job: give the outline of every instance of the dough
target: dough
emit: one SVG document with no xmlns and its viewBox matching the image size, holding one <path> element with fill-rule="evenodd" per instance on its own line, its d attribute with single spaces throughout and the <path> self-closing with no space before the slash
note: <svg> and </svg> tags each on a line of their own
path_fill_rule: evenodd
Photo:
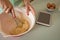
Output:
<svg viewBox="0 0 60 40">
<path fill-rule="evenodd" d="M 0 13 L 0 17 L 1 27 L 2 31 L 6 33 L 6 34 L 10 34 L 8 33 L 13 29 L 17 27 L 15 26 L 17 26 L 15 21 L 12 16 L 8 15 L 10 14 L 3 13 L 1 15 Z"/>
</svg>

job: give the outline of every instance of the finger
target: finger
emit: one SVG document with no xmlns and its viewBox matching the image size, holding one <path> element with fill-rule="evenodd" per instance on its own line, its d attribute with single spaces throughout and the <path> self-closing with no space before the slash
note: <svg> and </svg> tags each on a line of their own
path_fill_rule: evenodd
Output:
<svg viewBox="0 0 60 40">
<path fill-rule="evenodd" d="M 5 13 L 6 12 L 7 14 L 7 10 L 10 9 L 5 5 L 3 5 L 3 9 Z"/>
<path fill-rule="evenodd" d="M 7 13 L 11 12 L 11 9 L 14 7 L 8 6 L 10 7 L 6 6 L 8 7 L 5 9 L 6 14 Z"/>
<path fill-rule="evenodd" d="M 4 8 L 4 12 L 9 13 L 10 12 L 10 8 L 6 8 L 5 10 Z"/>
<path fill-rule="evenodd" d="M 17 18 L 16 17 L 14 9 L 11 10 L 12 16 L 13 18 Z"/>
<path fill-rule="evenodd" d="M 5 7 L 3 8 L 4 12 L 8 13 L 5 11 L 9 8 L 7 7 Z"/>
<path fill-rule="evenodd" d="M 29 8 L 27 4 L 26 6 L 26 12 L 28 16 L 29 14 Z"/>
<path fill-rule="evenodd" d="M 28 6 L 27 11 L 27 15 L 29 15 L 29 11 L 30 11 Z"/>
<path fill-rule="evenodd" d="M 29 4 L 29 7 L 32 13 L 35 15 L 36 13 L 35 9 Z"/>
</svg>

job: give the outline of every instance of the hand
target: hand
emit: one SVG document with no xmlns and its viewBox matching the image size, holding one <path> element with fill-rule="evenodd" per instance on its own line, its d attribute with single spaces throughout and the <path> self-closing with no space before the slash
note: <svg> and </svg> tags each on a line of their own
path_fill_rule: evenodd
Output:
<svg viewBox="0 0 60 40">
<path fill-rule="evenodd" d="M 35 16 L 35 12 L 36 13 L 34 9 L 30 3 L 30 0 L 24 0 L 25 8 L 26 6 L 26 11 L 27 15 L 29 15 L 29 11 L 31 11 Z"/>
<path fill-rule="evenodd" d="M 34 9 L 30 3 L 29 3 L 27 7 L 26 6 L 27 14 L 28 15 L 29 15 L 29 11 L 31 11 L 35 16 L 36 12 L 35 9 Z"/>
<path fill-rule="evenodd" d="M 15 19 L 15 14 L 14 9 L 12 5 L 9 0 L 0 0 L 0 4 L 2 5 L 4 12 L 9 13 L 10 12 Z"/>
</svg>

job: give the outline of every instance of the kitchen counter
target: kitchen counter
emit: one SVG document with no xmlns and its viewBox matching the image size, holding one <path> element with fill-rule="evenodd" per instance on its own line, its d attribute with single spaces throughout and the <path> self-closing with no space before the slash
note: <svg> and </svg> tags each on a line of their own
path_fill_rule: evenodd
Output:
<svg viewBox="0 0 60 40">
<path fill-rule="evenodd" d="M 1 36 L 3 35 L 0 35 L 0 40 L 60 40 L 60 12 L 57 10 L 51 14 L 51 24 L 50 25 L 52 26 L 48 27 L 36 24 L 35 25 L 33 29 L 31 31 L 24 35 L 19 37 L 11 37 L 5 38 Z M 42 0 L 34 0 L 36 1 L 32 2 L 33 7 L 35 8 L 36 12 L 36 17 L 38 14 L 38 12 L 44 10 L 46 8 L 45 5 L 47 1 L 47 0 L 42 2 Z M 37 1 L 38 1 L 38 2 L 37 3 Z M 35 4 L 35 2 L 36 2 L 36 3 Z M 45 3 L 44 4 L 44 2 L 45 2 Z M 34 4 L 35 5 L 33 5 L 33 4 Z"/>
</svg>

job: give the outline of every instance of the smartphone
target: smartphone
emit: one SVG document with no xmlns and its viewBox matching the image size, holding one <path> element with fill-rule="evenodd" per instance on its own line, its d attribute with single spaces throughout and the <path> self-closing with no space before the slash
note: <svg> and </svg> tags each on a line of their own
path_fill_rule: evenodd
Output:
<svg viewBox="0 0 60 40">
<path fill-rule="evenodd" d="M 45 12 L 39 12 L 37 23 L 38 24 L 45 25 L 46 26 L 50 26 L 50 17 L 51 15 L 49 13 Z"/>
</svg>

